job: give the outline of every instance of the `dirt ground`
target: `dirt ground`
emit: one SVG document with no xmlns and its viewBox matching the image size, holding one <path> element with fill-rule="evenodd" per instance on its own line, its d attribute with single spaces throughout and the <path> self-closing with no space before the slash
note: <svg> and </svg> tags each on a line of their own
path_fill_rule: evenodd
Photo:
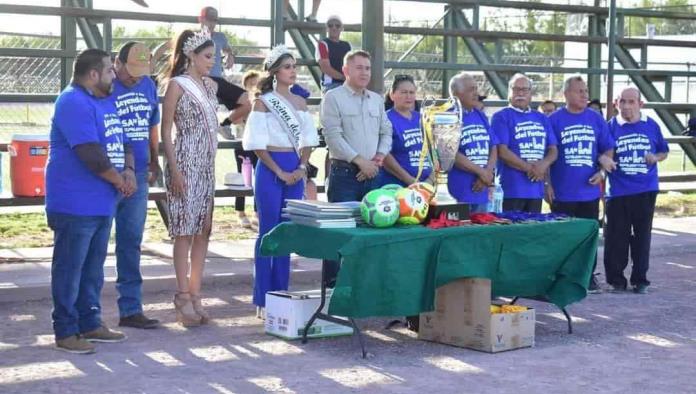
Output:
<svg viewBox="0 0 696 394">
<path fill-rule="evenodd" d="M 362 360 L 357 341 L 350 337 L 316 340 L 304 345 L 296 341 L 288 342 L 264 335 L 262 322 L 254 316 L 249 287 L 210 286 L 205 289 L 207 304 L 215 319 L 210 326 L 186 330 L 175 325 L 170 293 L 145 294 L 147 312 L 165 323 L 161 329 L 148 331 L 126 329 L 129 339 L 122 344 L 100 344 L 94 355 L 73 355 L 54 350 L 50 319 L 50 300 L 16 303 L 0 303 L 0 393 L 258 393 L 262 392 L 329 393 L 355 392 L 416 393 L 430 392 L 453 393 L 695 393 L 696 387 L 693 377 L 696 363 L 696 309 L 693 298 L 696 287 L 696 236 L 688 234 L 691 240 L 676 248 L 654 247 L 650 274 L 653 284 L 648 295 L 601 293 L 568 307 L 574 317 L 575 333 L 568 335 L 562 315 L 550 304 L 523 302 L 537 308 L 536 347 L 492 355 L 418 340 L 405 328 L 383 329 L 389 318 L 358 321 L 365 332 L 369 357 Z M 116 324 L 116 305 L 112 296 L 103 300 L 105 323 Z M 669 229 L 663 229 L 665 239 L 672 236 Z"/>
</svg>

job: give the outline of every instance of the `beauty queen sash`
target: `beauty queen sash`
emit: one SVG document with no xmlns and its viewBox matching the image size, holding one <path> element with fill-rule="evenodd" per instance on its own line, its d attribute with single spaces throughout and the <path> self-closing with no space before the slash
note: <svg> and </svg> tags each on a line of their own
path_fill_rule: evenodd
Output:
<svg viewBox="0 0 696 394">
<path fill-rule="evenodd" d="M 301 125 L 298 114 L 294 108 L 294 106 L 281 96 L 273 92 L 269 92 L 260 96 L 260 98 L 269 110 L 278 120 L 287 134 L 298 156 L 300 155 L 300 147 Z"/>
<path fill-rule="evenodd" d="M 217 130 L 218 126 L 217 117 L 217 109 L 215 103 L 211 102 L 211 101 L 203 87 L 202 87 L 190 77 L 186 75 L 181 75 L 174 78 L 181 88 L 191 95 L 195 102 L 199 105 L 203 112 L 207 128 L 210 130 Z"/>
</svg>

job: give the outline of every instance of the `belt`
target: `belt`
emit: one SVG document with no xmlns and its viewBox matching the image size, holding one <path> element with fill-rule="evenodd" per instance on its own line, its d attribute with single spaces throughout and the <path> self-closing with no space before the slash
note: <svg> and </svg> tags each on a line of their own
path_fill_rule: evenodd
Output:
<svg viewBox="0 0 696 394">
<path fill-rule="evenodd" d="M 331 159 L 330 161 L 332 166 L 334 166 L 338 168 L 348 168 L 352 170 L 359 171 L 359 170 L 358 166 L 352 163 L 345 161 L 337 159 Z"/>
</svg>

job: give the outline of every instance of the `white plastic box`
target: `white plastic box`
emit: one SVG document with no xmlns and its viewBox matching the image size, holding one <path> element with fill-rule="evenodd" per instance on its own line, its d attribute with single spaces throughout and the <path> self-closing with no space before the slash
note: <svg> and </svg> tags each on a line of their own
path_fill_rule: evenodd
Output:
<svg viewBox="0 0 696 394">
<path fill-rule="evenodd" d="M 267 292 L 266 297 L 266 304 L 265 333 L 289 340 L 301 338 L 306 324 L 320 304 L 320 289 L 310 291 L 283 291 Z M 353 335 L 353 328 L 320 319 L 316 319 L 311 327 L 307 336 L 309 338 L 331 337 L 336 336 Z M 322 311 L 327 312 L 331 294 L 331 290 L 327 290 L 326 303 Z"/>
</svg>

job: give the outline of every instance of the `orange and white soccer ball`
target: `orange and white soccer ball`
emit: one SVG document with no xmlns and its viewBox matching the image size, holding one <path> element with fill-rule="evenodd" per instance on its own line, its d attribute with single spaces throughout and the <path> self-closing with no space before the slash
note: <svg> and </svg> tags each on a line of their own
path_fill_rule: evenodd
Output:
<svg viewBox="0 0 696 394">
<path fill-rule="evenodd" d="M 435 194 L 435 190 L 434 186 L 429 183 L 425 182 L 418 182 L 412 184 L 408 186 L 409 189 L 419 191 L 426 199 L 428 203 L 431 201 Z"/>
<path fill-rule="evenodd" d="M 419 224 L 427 217 L 429 206 L 428 200 L 426 198 L 420 191 L 407 188 L 402 188 L 397 191 L 395 196 L 399 206 L 400 215 L 397 223 L 402 224 Z"/>
</svg>

